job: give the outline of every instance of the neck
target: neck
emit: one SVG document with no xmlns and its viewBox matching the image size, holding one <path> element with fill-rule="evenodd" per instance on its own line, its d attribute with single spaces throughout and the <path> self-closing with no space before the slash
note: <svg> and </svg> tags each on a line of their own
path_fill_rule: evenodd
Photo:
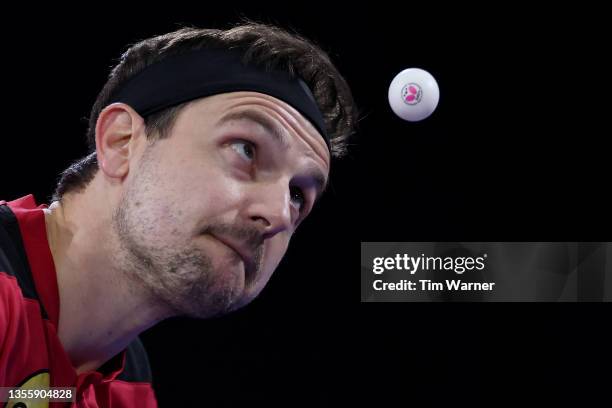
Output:
<svg viewBox="0 0 612 408">
<path fill-rule="evenodd" d="M 156 305 L 148 294 L 143 292 L 113 261 L 113 255 L 117 253 L 118 246 L 112 230 L 110 205 L 93 199 L 89 187 L 85 192 L 72 195 L 61 202 L 54 202 L 45 212 L 48 239 L 57 274 L 60 302 L 58 336 L 72 363 L 78 373 L 95 369 L 124 349 L 140 333 L 170 315 L 161 307 Z"/>
</svg>

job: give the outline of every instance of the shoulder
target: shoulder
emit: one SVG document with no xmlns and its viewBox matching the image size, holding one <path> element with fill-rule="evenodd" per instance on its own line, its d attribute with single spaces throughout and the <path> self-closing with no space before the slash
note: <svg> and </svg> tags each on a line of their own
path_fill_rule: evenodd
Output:
<svg viewBox="0 0 612 408">
<path fill-rule="evenodd" d="M 5 290 L 18 288 L 24 298 L 34 300 L 38 302 L 39 300 L 22 237 L 17 218 L 9 206 L 4 203 L 0 202 L 0 274 L 3 275 L 2 284 Z M 41 304 L 41 314 L 46 318 L 46 314 Z"/>
</svg>

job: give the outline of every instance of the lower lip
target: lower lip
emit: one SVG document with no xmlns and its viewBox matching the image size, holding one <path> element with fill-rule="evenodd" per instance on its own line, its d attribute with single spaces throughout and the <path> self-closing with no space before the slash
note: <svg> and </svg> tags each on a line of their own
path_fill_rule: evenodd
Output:
<svg viewBox="0 0 612 408">
<path fill-rule="evenodd" d="M 224 246 L 231 250 L 233 254 L 235 254 L 238 260 L 242 263 L 244 268 L 245 278 L 248 281 L 252 279 L 253 272 L 249 270 L 249 269 L 239 253 L 230 246 L 215 236 L 214 235 L 210 235 L 213 239 L 220 243 Z"/>
<path fill-rule="evenodd" d="M 231 250 L 231 251 L 240 261 L 244 263 L 239 253 L 230 246 L 219 239 L 215 236 L 211 235 L 215 240 L 227 248 Z"/>
</svg>

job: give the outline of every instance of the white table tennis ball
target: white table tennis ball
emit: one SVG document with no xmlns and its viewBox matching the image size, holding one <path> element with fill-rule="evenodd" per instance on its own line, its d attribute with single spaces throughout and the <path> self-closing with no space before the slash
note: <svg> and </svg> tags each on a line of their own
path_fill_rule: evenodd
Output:
<svg viewBox="0 0 612 408">
<path fill-rule="evenodd" d="M 396 115 L 405 120 L 414 122 L 422 120 L 430 116 L 436 108 L 439 101 L 439 87 L 434 77 L 426 71 L 418 68 L 410 68 L 402 71 L 393 79 L 390 85 L 388 93 L 389 104 Z"/>
</svg>

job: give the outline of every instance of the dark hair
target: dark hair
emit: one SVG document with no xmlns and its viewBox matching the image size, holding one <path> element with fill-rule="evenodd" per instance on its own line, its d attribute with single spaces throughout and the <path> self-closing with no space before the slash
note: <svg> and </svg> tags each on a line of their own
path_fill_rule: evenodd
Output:
<svg viewBox="0 0 612 408">
<path fill-rule="evenodd" d="M 52 200 L 60 200 L 65 193 L 79 191 L 85 188 L 95 175 L 98 167 L 95 149 L 95 129 L 99 114 L 108 105 L 113 94 L 131 78 L 146 67 L 170 56 L 204 48 L 222 48 L 239 50 L 243 55 L 243 62 L 269 70 L 282 70 L 301 77 L 311 90 L 326 122 L 326 129 L 331 140 L 332 157 L 342 157 L 346 152 L 347 137 L 355 131 L 357 114 L 350 88 L 330 60 L 329 56 L 317 46 L 299 35 L 271 25 L 246 21 L 228 30 L 189 28 L 183 28 L 173 32 L 143 40 L 129 47 L 112 70 L 106 83 L 99 94 L 90 112 L 87 139 L 90 154 L 70 165 L 61 175 Z M 189 101 L 145 117 L 145 131 L 149 139 L 168 137 L 179 112 Z"/>
</svg>

